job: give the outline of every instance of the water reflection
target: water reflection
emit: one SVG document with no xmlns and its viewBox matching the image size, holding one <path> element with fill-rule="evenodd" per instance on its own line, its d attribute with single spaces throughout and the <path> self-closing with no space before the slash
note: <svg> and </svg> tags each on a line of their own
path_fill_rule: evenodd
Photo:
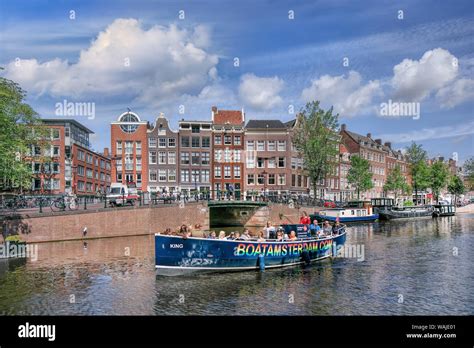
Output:
<svg viewBox="0 0 474 348">
<path fill-rule="evenodd" d="M 474 215 L 460 215 L 453 217 L 407 221 L 384 222 L 350 226 L 347 244 L 360 244 L 364 246 L 365 260 L 360 262 L 353 258 L 326 260 L 306 268 L 299 267 L 261 272 L 246 272 L 179 277 L 156 277 L 154 269 L 153 236 L 115 238 L 74 242 L 46 243 L 38 245 L 38 262 L 19 260 L 0 261 L 0 313 L 8 314 L 122 315 L 126 314 L 149 315 L 179 315 L 183 314 L 206 315 L 376 315 L 474 314 L 474 296 L 472 290 L 474 283 L 472 252 L 474 248 Z"/>
</svg>

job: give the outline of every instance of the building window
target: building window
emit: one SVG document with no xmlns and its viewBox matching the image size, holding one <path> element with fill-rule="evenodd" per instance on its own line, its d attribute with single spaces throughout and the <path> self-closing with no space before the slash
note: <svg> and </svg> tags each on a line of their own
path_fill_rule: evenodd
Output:
<svg viewBox="0 0 474 348">
<path fill-rule="evenodd" d="M 59 156 L 60 154 L 60 147 L 58 146 L 53 146 L 53 150 L 52 152 L 53 156 Z"/>
<path fill-rule="evenodd" d="M 279 140 L 278 143 L 278 151 L 286 151 L 286 141 L 283 140 Z"/>
<path fill-rule="evenodd" d="M 235 136 L 234 137 L 234 145 L 241 145 L 241 136 L 237 135 Z"/>
<path fill-rule="evenodd" d="M 118 182 L 122 182 L 122 173 L 117 173 L 116 177 L 116 181 Z"/>
<path fill-rule="evenodd" d="M 202 137 L 201 144 L 202 147 L 205 148 L 209 148 L 210 146 L 210 137 Z"/>
<path fill-rule="evenodd" d="M 279 157 L 278 160 L 278 168 L 285 168 L 286 164 L 285 157 Z"/>
<path fill-rule="evenodd" d="M 232 143 L 232 137 L 229 135 L 225 135 L 224 138 L 224 145 L 231 145 Z"/>
<path fill-rule="evenodd" d="M 166 148 L 166 140 L 168 139 L 164 138 L 158 138 L 158 142 L 159 140 L 158 144 L 159 148 Z"/>
<path fill-rule="evenodd" d="M 224 166 L 224 178 L 231 178 L 231 167 L 229 166 Z"/>
<path fill-rule="evenodd" d="M 70 129 L 69 127 L 65 127 L 64 129 L 65 133 L 65 137 L 70 137 Z"/>
<path fill-rule="evenodd" d="M 285 174 L 278 174 L 278 185 L 286 185 L 286 178 Z"/>
<path fill-rule="evenodd" d="M 116 160 L 116 170 L 118 171 L 122 171 L 122 159 L 120 158 Z"/>
<path fill-rule="evenodd" d="M 78 156 L 78 160 L 84 161 L 85 157 L 85 153 L 83 151 L 79 150 L 78 150 L 77 154 Z"/>
<path fill-rule="evenodd" d="M 216 166 L 214 169 L 214 177 L 217 178 L 221 178 L 221 168 L 220 166 Z"/>
<path fill-rule="evenodd" d="M 141 171 L 142 169 L 141 157 L 137 157 L 136 160 L 136 171 Z"/>
<path fill-rule="evenodd" d="M 198 170 L 192 170 L 191 175 L 192 175 L 191 180 L 192 178 L 192 183 L 196 183 L 199 182 L 200 176 L 200 171 Z"/>
<path fill-rule="evenodd" d="M 167 178 L 166 173 L 166 169 L 159 169 L 158 176 L 159 183 L 160 182 L 165 182 Z"/>
<path fill-rule="evenodd" d="M 258 157 L 257 160 L 257 168 L 264 168 L 265 166 L 265 162 L 264 158 Z"/>
<path fill-rule="evenodd" d="M 155 138 L 149 138 L 148 141 L 149 147 L 152 148 L 156 148 L 157 146 L 157 139 Z"/>
<path fill-rule="evenodd" d="M 276 149 L 276 141 L 272 140 L 267 142 L 267 150 L 270 151 L 275 151 Z"/>
<path fill-rule="evenodd" d="M 247 151 L 254 151 L 255 149 L 255 145 L 254 141 L 252 141 L 248 140 L 247 143 Z"/>
<path fill-rule="evenodd" d="M 268 184 L 271 185 L 275 185 L 275 174 L 269 174 L 268 177 Z"/>
<path fill-rule="evenodd" d="M 200 156 L 199 152 L 192 152 L 191 159 L 191 164 L 194 165 L 199 165 L 200 163 Z"/>
<path fill-rule="evenodd" d="M 126 156 L 125 159 L 125 170 L 129 171 L 133 170 L 133 160 L 131 156 Z"/>
<path fill-rule="evenodd" d="M 224 151 L 224 162 L 229 163 L 227 162 L 231 162 L 231 150 L 228 149 L 230 148 L 226 148 Z"/>
<path fill-rule="evenodd" d="M 198 137 L 192 137 L 192 147 L 195 148 L 199 148 L 200 146 L 200 138 Z"/>
<path fill-rule="evenodd" d="M 166 153 L 167 152 L 161 151 L 157 154 L 159 154 L 158 159 L 159 160 L 158 164 L 166 164 Z"/>
<path fill-rule="evenodd" d="M 192 125 L 191 127 L 192 133 L 200 133 L 200 126 L 198 125 Z"/>
<path fill-rule="evenodd" d="M 141 155 L 142 153 L 141 154 L 142 149 L 141 145 L 141 141 L 137 141 L 135 144 L 136 150 L 136 155 Z"/>
<path fill-rule="evenodd" d="M 238 163 L 242 162 L 241 161 L 241 150 L 234 150 L 234 155 L 233 162 Z"/>
<path fill-rule="evenodd" d="M 125 144 L 125 154 L 132 154 L 133 152 L 133 142 L 131 141 L 126 141 Z"/>
<path fill-rule="evenodd" d="M 214 153 L 214 158 L 216 162 L 221 162 L 222 160 L 222 150 L 215 150 Z"/>
<path fill-rule="evenodd" d="M 189 170 L 181 170 L 181 182 L 189 182 Z"/>
<path fill-rule="evenodd" d="M 57 174 L 58 173 L 60 172 L 60 168 L 59 163 L 52 163 L 52 172 Z"/>
<path fill-rule="evenodd" d="M 203 170 L 201 170 L 201 182 L 205 183 L 209 183 L 210 181 L 210 171 L 207 169 Z"/>
<path fill-rule="evenodd" d="M 181 140 L 181 147 L 190 147 L 190 138 L 188 137 L 182 137 Z"/>
<path fill-rule="evenodd" d="M 79 191 L 84 191 L 84 189 L 85 185 L 83 181 L 78 181 L 77 183 L 77 187 Z"/>
<path fill-rule="evenodd" d="M 241 177 L 241 170 L 240 166 L 236 165 L 238 166 L 234 166 L 234 178 L 236 178 L 236 179 Z"/>
<path fill-rule="evenodd" d="M 255 159 L 254 152 L 248 152 L 247 155 L 247 168 L 255 168 Z"/>
<path fill-rule="evenodd" d="M 254 185 L 255 183 L 255 175 L 253 174 L 247 174 L 247 185 Z"/>
<path fill-rule="evenodd" d="M 189 157 L 189 153 L 187 152 L 182 152 L 181 155 L 181 164 L 189 165 L 190 164 Z"/>
<path fill-rule="evenodd" d="M 77 172 L 79 176 L 84 176 L 85 172 L 85 168 L 82 166 L 78 166 L 77 168 Z"/>
<path fill-rule="evenodd" d="M 157 152 L 155 151 L 149 151 L 149 164 L 156 164 L 157 162 Z"/>
<path fill-rule="evenodd" d="M 264 174 L 258 174 L 257 179 L 257 184 L 260 185 L 264 185 L 264 182 L 265 178 Z"/>
<path fill-rule="evenodd" d="M 176 182 L 176 169 L 169 169 L 168 172 L 168 181 L 171 182 Z"/>
<path fill-rule="evenodd" d="M 262 140 L 258 140 L 257 143 L 257 151 L 265 151 L 265 141 Z"/>
<path fill-rule="evenodd" d="M 217 145 L 221 145 L 222 143 L 222 139 L 221 135 L 215 135 L 214 140 L 214 144 Z"/>
<path fill-rule="evenodd" d="M 201 153 L 201 164 L 204 165 L 209 165 L 210 163 L 210 153 L 208 152 L 205 152 Z"/>
<path fill-rule="evenodd" d="M 269 158 L 268 161 L 268 168 L 276 168 L 276 160 L 273 156 L 273 158 Z"/>
<path fill-rule="evenodd" d="M 176 153 L 177 152 L 172 151 L 168 152 L 168 164 L 176 164 Z"/>
<path fill-rule="evenodd" d="M 172 148 L 176 147 L 176 139 L 174 138 L 168 138 L 168 147 Z"/>
<path fill-rule="evenodd" d="M 59 129 L 52 129 L 52 139 L 55 140 L 59 140 L 60 136 L 60 134 Z"/>
</svg>

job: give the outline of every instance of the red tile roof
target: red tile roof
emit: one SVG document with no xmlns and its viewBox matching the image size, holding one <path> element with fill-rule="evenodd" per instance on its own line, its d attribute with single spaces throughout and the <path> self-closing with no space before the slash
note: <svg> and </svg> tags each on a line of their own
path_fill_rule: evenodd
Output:
<svg viewBox="0 0 474 348">
<path fill-rule="evenodd" d="M 244 121 L 243 114 L 242 116 L 242 111 L 238 110 L 217 110 L 217 112 L 214 112 L 214 124 L 224 124 L 241 125 Z"/>
</svg>

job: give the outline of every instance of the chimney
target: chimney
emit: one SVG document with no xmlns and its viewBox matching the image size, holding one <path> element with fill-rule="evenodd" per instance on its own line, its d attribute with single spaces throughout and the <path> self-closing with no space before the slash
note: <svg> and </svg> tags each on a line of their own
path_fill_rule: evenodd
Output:
<svg viewBox="0 0 474 348">
<path fill-rule="evenodd" d="M 103 151 L 104 158 L 105 157 L 109 157 L 109 148 L 105 147 Z"/>
<path fill-rule="evenodd" d="M 384 145 L 389 148 L 391 149 L 391 142 L 385 142 Z"/>
<path fill-rule="evenodd" d="M 371 138 L 371 133 L 367 133 L 367 138 Z"/>
<path fill-rule="evenodd" d="M 380 139 L 375 139 L 375 142 L 380 145 L 382 144 L 382 140 Z"/>
<path fill-rule="evenodd" d="M 342 124 L 340 130 L 342 131 L 346 131 L 346 124 Z"/>
<path fill-rule="evenodd" d="M 212 106 L 211 111 L 211 117 L 213 123 L 214 121 L 214 116 L 217 112 L 218 110 L 216 106 Z"/>
</svg>

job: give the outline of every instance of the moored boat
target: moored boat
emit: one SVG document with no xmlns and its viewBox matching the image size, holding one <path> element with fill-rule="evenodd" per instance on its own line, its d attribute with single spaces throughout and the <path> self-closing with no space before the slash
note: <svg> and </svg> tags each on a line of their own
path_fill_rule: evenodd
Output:
<svg viewBox="0 0 474 348">
<path fill-rule="evenodd" d="M 390 198 L 375 198 L 371 200 L 375 211 L 379 214 L 380 219 L 390 220 L 397 219 L 405 219 L 420 218 L 431 217 L 434 211 L 433 206 L 422 206 L 400 207 L 394 206 L 394 200 Z"/>
<path fill-rule="evenodd" d="M 372 205 L 371 207 L 370 202 L 358 201 L 349 202 L 347 206 L 342 208 L 335 208 L 323 210 L 317 213 L 310 215 L 311 220 L 315 219 L 319 221 L 329 221 L 333 222 L 338 221 L 342 223 L 375 221 L 379 218 L 378 214 L 373 212 Z"/>
<path fill-rule="evenodd" d="M 274 240 L 268 240 L 264 242 L 240 240 L 227 240 L 191 237 L 185 238 L 178 236 L 155 234 L 155 263 L 158 275 L 178 275 L 200 271 L 206 272 L 256 270 L 267 268 L 275 268 L 309 263 L 336 255 L 338 245 L 342 246 L 346 239 L 345 227 L 341 226 L 337 234 L 319 238 L 299 238 L 295 240 L 278 241 Z"/>
<path fill-rule="evenodd" d="M 434 210 L 432 214 L 433 217 L 454 216 L 455 214 L 456 209 L 454 205 L 443 205 L 439 204 L 433 206 Z"/>
</svg>

